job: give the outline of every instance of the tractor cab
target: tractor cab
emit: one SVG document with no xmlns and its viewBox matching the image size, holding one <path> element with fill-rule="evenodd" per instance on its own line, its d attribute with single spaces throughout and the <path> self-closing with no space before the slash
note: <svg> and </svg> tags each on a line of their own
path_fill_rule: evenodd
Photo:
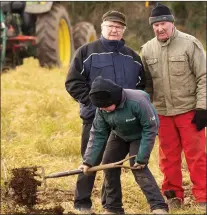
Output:
<svg viewBox="0 0 207 215">
<path fill-rule="evenodd" d="M 5 13 L 17 13 L 21 14 L 24 10 L 25 8 L 26 2 L 10 1 L 8 2 L 1 2 L 1 6 L 0 6 L 4 14 Z"/>
<path fill-rule="evenodd" d="M 26 12 L 25 13 L 26 2 L 15 1 L 11 2 L 13 1 L 9 2 L 2 2 L 1 5 L 1 9 L 2 11 L 5 15 L 6 16 L 5 23 L 6 24 L 8 29 L 7 34 L 8 37 L 16 36 L 20 34 L 30 35 L 34 35 L 35 29 L 35 25 L 36 19 L 33 15 Z"/>
</svg>

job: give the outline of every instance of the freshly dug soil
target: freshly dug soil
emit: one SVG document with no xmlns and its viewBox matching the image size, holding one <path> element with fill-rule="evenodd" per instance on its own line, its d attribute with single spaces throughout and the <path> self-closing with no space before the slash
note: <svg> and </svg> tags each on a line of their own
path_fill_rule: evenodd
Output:
<svg viewBox="0 0 207 215">
<path fill-rule="evenodd" d="M 37 197 L 36 204 L 32 207 L 28 208 L 27 206 L 19 205 L 7 192 L 7 195 L 3 189 L 2 192 L 2 200 L 3 206 L 2 210 L 4 213 L 2 214 L 15 215 L 19 214 L 38 215 L 45 214 L 52 215 L 60 215 L 64 214 L 65 210 L 65 206 L 60 205 L 62 204 L 65 205 L 64 203 L 72 202 L 74 193 L 70 191 L 66 190 L 50 189 L 47 188 L 46 191 L 38 191 L 37 193 Z M 75 214 L 69 210 L 67 209 L 67 214 Z"/>
<path fill-rule="evenodd" d="M 12 175 L 10 180 L 5 183 L 5 187 L 2 191 L 1 201 L 4 214 L 27 214 L 31 215 L 38 214 L 38 215 L 42 214 L 47 215 L 45 214 L 52 215 L 62 215 L 65 209 L 60 205 L 64 202 L 72 201 L 74 193 L 70 191 L 61 190 L 55 189 L 50 189 L 42 190 L 44 184 L 38 189 L 43 181 L 42 177 L 40 182 L 39 168 L 37 167 L 30 167 L 28 168 L 16 168 L 11 170 Z M 73 214 L 72 212 L 68 211 L 67 214 Z"/>
<path fill-rule="evenodd" d="M 37 168 L 35 167 L 31 168 L 18 168 L 12 169 L 12 172 L 13 176 L 8 186 L 14 200 L 14 201 L 20 205 L 25 205 L 30 208 L 31 207 L 35 204 L 36 204 L 37 194 L 37 187 L 40 186 L 41 186 L 41 181 L 35 179 Z"/>
<path fill-rule="evenodd" d="M 32 212 L 31 210 L 29 214 L 31 215 L 34 214 L 42 214 L 46 215 L 44 214 L 53 215 L 62 215 L 64 211 L 64 208 L 61 206 L 55 206 L 55 207 L 47 209 L 33 209 Z"/>
<path fill-rule="evenodd" d="M 33 208 L 29 210 L 25 210 L 21 209 L 17 210 L 16 209 L 10 210 L 7 209 L 6 214 L 9 215 L 38 215 L 63 215 L 64 208 L 61 206 L 54 206 L 56 207 L 51 207 L 46 209 L 44 208 L 38 208 L 40 209 L 34 208 L 33 210 Z"/>
</svg>

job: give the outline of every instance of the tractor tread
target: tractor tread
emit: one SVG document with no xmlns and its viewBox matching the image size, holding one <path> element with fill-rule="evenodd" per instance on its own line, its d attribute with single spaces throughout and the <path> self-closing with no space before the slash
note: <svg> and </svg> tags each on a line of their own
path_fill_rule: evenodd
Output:
<svg viewBox="0 0 207 215">
<path fill-rule="evenodd" d="M 60 4 L 58 3 L 54 3 L 51 10 L 47 13 L 42 14 L 38 15 L 36 25 L 37 47 L 37 57 L 41 66 L 47 67 L 51 68 L 55 66 L 61 66 L 60 57 L 59 58 L 58 38 L 58 34 L 59 20 L 62 18 L 66 21 L 69 27 L 69 32 L 71 32 L 71 27 L 67 12 L 64 7 Z M 73 49 L 73 45 L 72 36 L 71 38 L 70 45 L 72 50 L 67 50 L 72 53 Z M 68 64 L 70 61 L 70 59 L 68 59 Z"/>
<path fill-rule="evenodd" d="M 75 49 L 77 49 L 81 46 L 87 43 L 91 42 L 91 36 L 93 39 L 93 41 L 97 38 L 96 31 L 91 23 L 87 22 L 80 22 L 78 23 L 77 23 L 73 30 L 73 34 L 74 42 Z"/>
</svg>

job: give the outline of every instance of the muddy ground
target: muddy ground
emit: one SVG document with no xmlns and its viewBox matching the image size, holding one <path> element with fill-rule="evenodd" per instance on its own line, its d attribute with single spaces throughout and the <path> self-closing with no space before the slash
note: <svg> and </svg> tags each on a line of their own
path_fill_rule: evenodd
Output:
<svg viewBox="0 0 207 215">
<path fill-rule="evenodd" d="M 12 169 L 12 176 L 10 181 L 6 182 L 4 187 L 1 191 L 1 213 L 6 214 L 41 214 L 60 215 L 64 214 L 64 209 L 60 203 L 65 202 L 72 201 L 73 197 L 73 193 L 68 191 L 63 191 L 55 189 L 42 189 L 46 187 L 45 186 L 42 179 L 37 171 L 38 168 L 35 167 L 31 168 L 24 168 Z M 67 211 L 67 214 L 70 214 L 70 211 Z"/>
<path fill-rule="evenodd" d="M 36 167 L 31 168 L 24 168 L 12 169 L 12 176 L 9 181 L 7 181 L 1 191 L 1 214 L 27 214 L 32 215 L 36 214 L 40 215 L 42 214 L 55 215 L 70 214 L 74 214 L 74 212 L 70 211 L 71 205 L 73 205 L 74 191 L 63 190 L 48 188 L 45 186 L 43 178 L 39 174 Z M 188 184 L 184 185 L 185 193 L 185 205 L 190 207 L 193 203 L 193 199 L 191 191 L 191 185 Z M 99 189 L 94 189 L 93 195 L 99 196 Z M 70 206 L 67 206 L 68 203 Z"/>
</svg>

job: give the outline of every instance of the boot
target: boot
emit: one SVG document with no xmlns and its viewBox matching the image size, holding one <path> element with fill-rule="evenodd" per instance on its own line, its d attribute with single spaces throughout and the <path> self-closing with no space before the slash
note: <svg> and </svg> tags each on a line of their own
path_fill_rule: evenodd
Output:
<svg viewBox="0 0 207 215">
<path fill-rule="evenodd" d="M 103 214 L 116 214 L 116 213 L 108 211 L 106 208 Z"/>
<path fill-rule="evenodd" d="M 77 214 L 80 214 L 91 215 L 95 214 L 93 210 L 90 208 L 76 208 Z"/>
<path fill-rule="evenodd" d="M 106 208 L 103 214 L 110 214 L 123 215 L 125 214 L 124 211 L 118 211 L 107 209 Z"/>
<path fill-rule="evenodd" d="M 164 209 L 154 209 L 156 210 L 152 210 L 152 214 L 168 214 L 168 212 Z"/>
<path fill-rule="evenodd" d="M 165 191 L 164 194 L 167 199 L 166 202 L 168 205 L 170 210 L 176 209 L 180 209 L 182 205 L 182 199 L 181 199 L 177 197 L 176 198 L 176 194 L 175 191 L 171 190 L 167 191 Z"/>
<path fill-rule="evenodd" d="M 168 205 L 170 210 L 176 209 L 180 209 L 182 205 L 182 200 L 179 198 L 171 198 L 173 199 L 168 199 L 167 202 Z"/>
</svg>

